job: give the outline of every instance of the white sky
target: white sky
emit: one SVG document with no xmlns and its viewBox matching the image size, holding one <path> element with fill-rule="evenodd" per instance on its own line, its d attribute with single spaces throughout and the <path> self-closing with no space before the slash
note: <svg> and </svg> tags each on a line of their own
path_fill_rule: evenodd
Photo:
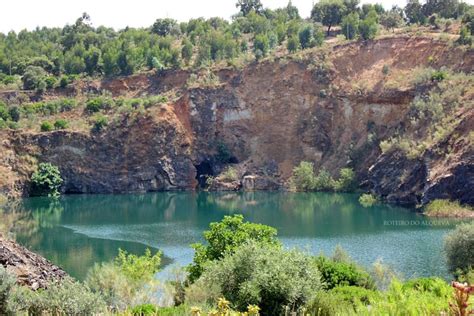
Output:
<svg viewBox="0 0 474 316">
<path fill-rule="evenodd" d="M 148 27 L 158 18 L 169 17 L 183 22 L 190 18 L 219 16 L 228 19 L 238 11 L 235 6 L 236 0 L 3 0 L 1 4 L 0 19 L 0 32 L 6 33 L 12 30 L 19 31 L 25 28 L 29 30 L 33 29 L 37 26 L 61 27 L 68 23 L 72 24 L 85 11 L 91 16 L 92 24 L 96 26 L 103 25 L 120 29 L 127 26 L 134 27 Z M 300 14 L 304 17 L 309 16 L 314 0 L 292 0 L 293 4 L 298 7 Z M 396 4 L 403 7 L 407 0 L 362 0 L 361 3 L 382 3 L 387 9 Z M 289 0 L 261 0 L 265 7 L 276 8 L 285 6 Z M 467 3 L 474 4 L 474 0 L 466 0 Z"/>
</svg>

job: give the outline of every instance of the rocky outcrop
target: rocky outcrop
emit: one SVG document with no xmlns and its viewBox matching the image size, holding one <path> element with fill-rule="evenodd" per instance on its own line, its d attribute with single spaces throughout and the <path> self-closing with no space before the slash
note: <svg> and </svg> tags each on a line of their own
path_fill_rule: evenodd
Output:
<svg viewBox="0 0 474 316">
<path fill-rule="evenodd" d="M 12 241 L 4 239 L 0 233 L 0 264 L 10 273 L 16 276 L 18 284 L 26 286 L 34 290 L 47 287 L 49 282 L 61 280 L 67 276 L 66 272 L 51 263 L 44 258 L 32 252 Z"/>
</svg>

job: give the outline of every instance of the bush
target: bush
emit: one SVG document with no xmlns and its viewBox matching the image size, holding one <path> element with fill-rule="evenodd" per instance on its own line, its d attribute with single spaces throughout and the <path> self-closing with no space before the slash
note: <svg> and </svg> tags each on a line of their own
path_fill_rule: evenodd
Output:
<svg viewBox="0 0 474 316">
<path fill-rule="evenodd" d="M 9 108 L 9 115 L 12 121 L 17 122 L 19 121 L 21 117 L 21 113 L 19 107 L 17 106 L 13 106 Z"/>
<path fill-rule="evenodd" d="M 0 102 L 0 120 L 7 121 L 10 119 L 10 115 L 7 107 L 5 103 L 1 101 Z"/>
<path fill-rule="evenodd" d="M 454 273 L 459 271 L 466 272 L 474 268 L 474 222 L 458 225 L 456 229 L 448 234 L 445 239 L 444 248 L 447 258 L 447 264 L 450 271 Z"/>
<path fill-rule="evenodd" d="M 430 202 L 426 205 L 424 209 L 424 213 L 429 216 L 438 217 L 469 217 L 473 215 L 473 209 L 467 206 L 463 206 L 457 201 L 453 201 L 442 199 L 437 199 Z"/>
<path fill-rule="evenodd" d="M 154 274 L 158 272 L 161 261 L 161 251 L 153 255 L 148 248 L 143 256 L 136 256 L 119 249 L 119 254 L 113 262 L 97 264 L 88 272 L 85 283 L 96 293 L 100 293 L 106 302 L 108 306 L 115 310 L 123 310 L 132 305 L 143 303 L 148 303 L 152 300 L 152 296 L 156 294 L 154 291 Z"/>
<path fill-rule="evenodd" d="M 67 121 L 63 119 L 58 119 L 60 120 L 56 120 L 54 124 L 54 128 L 57 130 L 67 129 L 66 128 L 68 127 L 68 123 Z"/>
<path fill-rule="evenodd" d="M 139 305 L 132 308 L 131 313 L 132 315 L 137 316 L 157 315 L 161 315 L 162 314 L 158 314 L 158 309 L 155 305 L 149 304 L 141 304 L 143 305 Z"/>
<path fill-rule="evenodd" d="M 0 267 L 0 315 L 14 315 L 10 308 L 9 303 L 12 295 L 12 291 L 15 285 L 16 280 L 12 275 L 11 276 L 1 264 Z"/>
<path fill-rule="evenodd" d="M 302 161 L 299 165 L 293 168 L 293 174 L 291 178 L 291 183 L 294 188 L 298 191 L 309 191 L 314 189 L 314 170 L 313 163 Z"/>
<path fill-rule="evenodd" d="M 95 132 L 99 132 L 103 130 L 108 124 L 108 122 L 107 117 L 106 117 L 102 115 L 97 115 L 93 120 L 93 126 L 92 130 Z"/>
<path fill-rule="evenodd" d="M 288 39 L 287 44 L 287 48 L 290 53 L 292 53 L 296 52 L 299 48 L 299 41 L 297 37 L 296 36 L 292 36 Z"/>
<path fill-rule="evenodd" d="M 364 315 L 370 314 L 371 315 L 446 315 L 449 309 L 449 298 L 444 297 L 440 297 L 435 293 L 428 291 L 421 291 L 407 287 L 404 287 L 402 283 L 395 279 L 391 284 L 389 289 L 380 300 L 374 302 L 369 306 L 360 306 L 357 312 Z M 445 287 L 450 287 L 446 283 Z"/>
<path fill-rule="evenodd" d="M 41 124 L 40 128 L 42 132 L 48 132 L 53 130 L 53 125 L 51 123 L 46 121 Z"/>
<path fill-rule="evenodd" d="M 225 171 L 220 174 L 218 178 L 223 181 L 226 182 L 238 181 L 238 174 L 236 169 L 232 167 L 228 167 Z"/>
<path fill-rule="evenodd" d="M 36 66 L 28 66 L 26 69 L 22 78 L 23 84 L 23 88 L 26 90 L 36 90 L 40 92 L 44 91 L 45 88 L 46 90 L 46 73 L 43 68 Z"/>
<path fill-rule="evenodd" d="M 57 166 L 55 166 L 50 163 L 39 163 L 38 170 L 34 172 L 31 179 L 33 188 L 33 193 L 39 195 L 44 195 L 46 194 L 51 197 L 55 197 L 60 195 L 60 188 L 63 182 L 60 172 Z"/>
<path fill-rule="evenodd" d="M 35 291 L 32 291 L 27 288 L 19 287 L 12 299 L 12 304 L 16 312 L 26 312 L 31 315 L 90 315 L 104 313 L 106 310 L 106 306 L 101 296 L 91 291 L 88 287 L 70 279 L 65 279 L 58 282 L 53 282 L 48 285 L 47 289 Z"/>
<path fill-rule="evenodd" d="M 359 203 L 364 207 L 370 207 L 377 203 L 377 197 L 371 194 L 363 193 L 359 198 Z"/>
<path fill-rule="evenodd" d="M 193 262 L 188 268 L 190 281 L 193 282 L 198 279 L 204 269 L 204 266 L 211 261 L 220 259 L 227 253 L 232 253 L 241 245 L 249 241 L 254 241 L 260 243 L 267 243 L 275 245 L 279 244 L 278 240 L 275 238 L 277 233 L 275 229 L 265 225 L 245 222 L 242 215 L 236 215 L 232 216 L 225 216 L 221 222 L 215 222 L 210 224 L 210 229 L 202 234 L 209 245 L 204 245 L 200 243 L 191 245 L 195 250 Z"/>
<path fill-rule="evenodd" d="M 222 260 L 211 263 L 205 270 L 201 278 L 209 286 L 217 285 L 222 295 L 231 302 L 237 310 L 243 311 L 247 310 L 248 305 L 258 305 L 261 309 L 262 315 L 274 315 L 281 314 L 287 307 L 296 312 L 309 301 L 315 291 L 321 288 L 319 272 L 311 257 L 295 250 L 287 251 L 274 245 L 251 242 L 238 248 L 234 254 L 227 254 Z"/>
<path fill-rule="evenodd" d="M 315 260 L 321 275 L 321 279 L 326 289 L 330 290 L 338 286 L 354 286 L 363 287 L 369 289 L 373 289 L 376 285 L 368 273 L 354 263 L 352 262 L 346 262 L 338 261 L 322 256 L 318 256 Z"/>
<path fill-rule="evenodd" d="M 422 278 L 414 279 L 410 280 L 403 284 L 402 288 L 404 291 L 411 290 L 415 290 L 421 292 L 428 292 L 438 297 L 446 299 L 450 298 L 452 291 L 452 287 L 446 283 L 443 279 L 436 277 L 430 277 L 428 278 Z"/>
<path fill-rule="evenodd" d="M 106 97 L 98 97 L 90 99 L 86 102 L 86 111 L 91 114 L 96 113 L 102 110 L 111 109 L 114 104 L 114 103 L 113 99 Z"/>
<path fill-rule="evenodd" d="M 352 168 L 342 168 L 339 172 L 340 176 L 339 179 L 335 181 L 334 185 L 334 189 L 337 191 L 350 192 L 354 190 L 356 186 L 355 179 L 355 174 Z"/>
</svg>

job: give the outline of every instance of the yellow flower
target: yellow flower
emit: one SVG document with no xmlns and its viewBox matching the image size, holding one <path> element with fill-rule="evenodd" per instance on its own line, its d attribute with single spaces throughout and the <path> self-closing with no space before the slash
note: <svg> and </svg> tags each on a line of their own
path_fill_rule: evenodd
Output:
<svg viewBox="0 0 474 316">
<path fill-rule="evenodd" d="M 201 314 L 201 309 L 198 307 L 191 307 L 191 314 L 194 316 L 200 316 Z"/>
<path fill-rule="evenodd" d="M 257 316 L 261 314 L 259 314 L 260 308 L 256 305 L 249 305 L 248 308 L 248 314 L 251 316 Z"/>
</svg>

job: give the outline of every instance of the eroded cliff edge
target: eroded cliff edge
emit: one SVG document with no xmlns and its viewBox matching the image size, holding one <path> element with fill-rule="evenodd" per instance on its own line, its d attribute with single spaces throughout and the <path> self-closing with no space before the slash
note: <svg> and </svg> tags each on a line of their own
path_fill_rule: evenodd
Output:
<svg viewBox="0 0 474 316">
<path fill-rule="evenodd" d="M 162 74 L 147 74 L 102 81 L 83 82 L 66 91 L 60 90 L 44 97 L 79 96 L 94 92 L 110 91 L 114 96 L 137 96 L 158 94 L 173 90 L 177 97 L 164 105 L 152 108 L 139 116 L 123 115 L 101 133 L 77 130 L 41 133 L 22 129 L 1 131 L 0 158 L 0 192 L 28 195 L 28 180 L 38 160 L 58 164 L 64 179 L 64 193 L 115 193 L 166 190 L 191 190 L 197 188 L 202 175 L 217 175 L 228 165 L 235 166 L 240 179 L 239 184 L 227 189 L 237 189 L 242 183 L 245 189 L 277 189 L 287 187 L 292 168 L 302 160 L 314 162 L 316 168 L 324 168 L 335 174 L 340 167 L 353 167 L 362 186 L 394 203 L 408 205 L 423 204 L 435 198 L 450 198 L 474 205 L 474 166 L 472 130 L 474 125 L 473 88 L 469 88 L 456 114 L 459 118 L 452 132 L 416 158 L 410 157 L 398 150 L 381 153 L 379 142 L 410 130 L 409 113 L 411 103 L 415 97 L 427 93 L 431 86 L 413 84 L 409 79 L 416 68 L 427 67 L 471 74 L 474 64 L 474 50 L 450 46 L 442 41 L 429 38 L 402 36 L 381 39 L 364 43 L 351 43 L 252 64 L 240 69 L 226 69 L 214 70 L 218 80 L 212 84 L 190 85 L 191 71 L 168 71 Z M 3 93 L 3 98 L 12 97 Z"/>
</svg>

